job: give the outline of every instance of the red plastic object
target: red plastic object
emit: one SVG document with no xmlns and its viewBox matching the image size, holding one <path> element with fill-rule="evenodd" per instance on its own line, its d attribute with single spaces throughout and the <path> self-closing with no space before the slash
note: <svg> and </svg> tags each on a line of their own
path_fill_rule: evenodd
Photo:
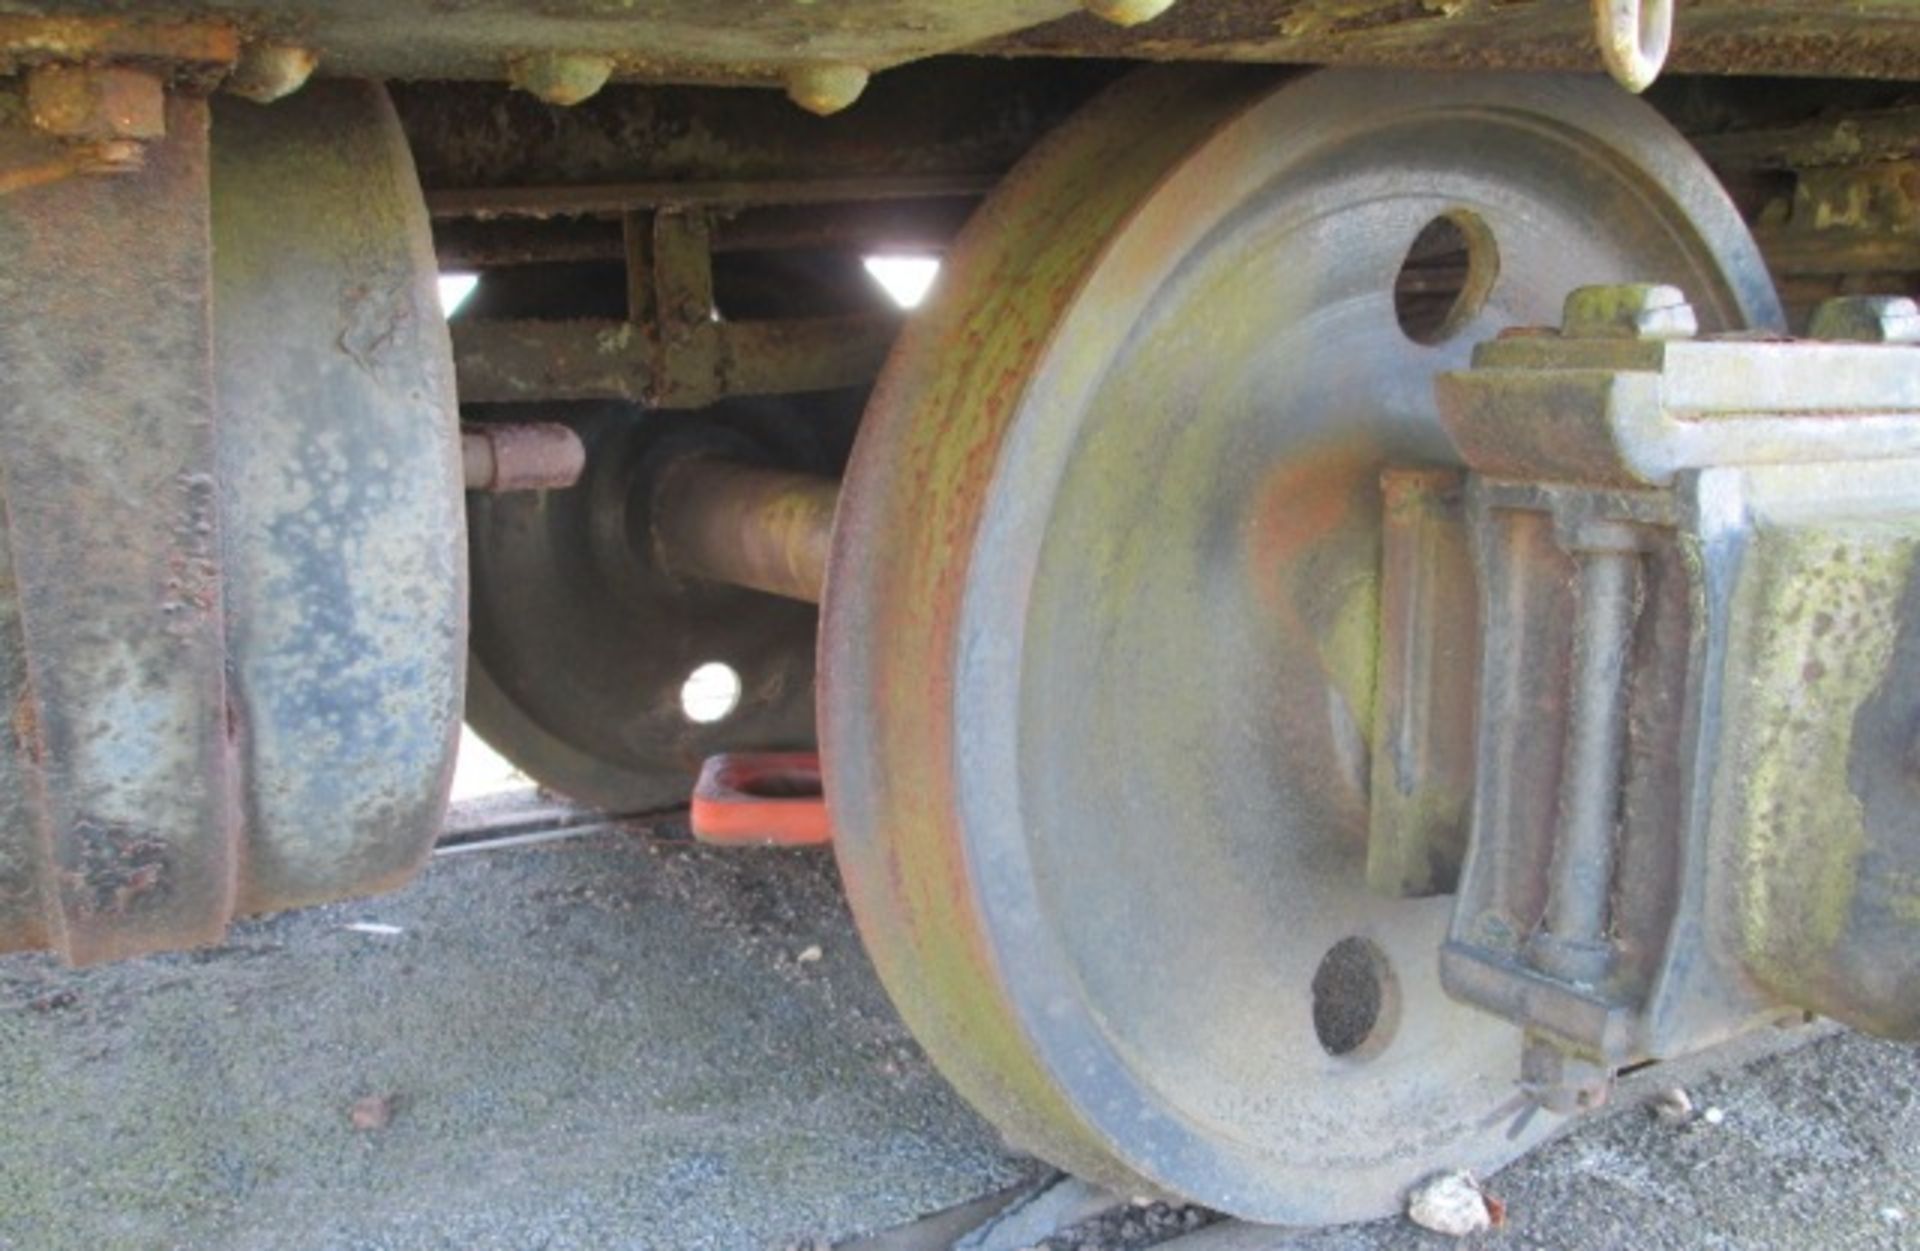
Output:
<svg viewBox="0 0 1920 1251">
<path fill-rule="evenodd" d="M 704 843 L 728 846 L 808 846 L 828 844 L 833 840 L 822 790 L 820 760 L 816 753 L 726 753 L 706 759 L 696 784 L 691 803 L 691 827 L 695 838 Z"/>
</svg>

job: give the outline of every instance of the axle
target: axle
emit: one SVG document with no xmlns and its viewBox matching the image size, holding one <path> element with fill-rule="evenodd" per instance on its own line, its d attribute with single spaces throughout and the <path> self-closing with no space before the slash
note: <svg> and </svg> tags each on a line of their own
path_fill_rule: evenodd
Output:
<svg viewBox="0 0 1920 1251">
<path fill-rule="evenodd" d="M 676 573 L 738 585 L 784 597 L 814 603 L 820 602 L 834 515 L 840 492 L 838 481 L 819 475 L 773 469 L 691 454 L 672 462 L 660 472 L 653 489 L 653 533 L 663 564 Z"/>
</svg>

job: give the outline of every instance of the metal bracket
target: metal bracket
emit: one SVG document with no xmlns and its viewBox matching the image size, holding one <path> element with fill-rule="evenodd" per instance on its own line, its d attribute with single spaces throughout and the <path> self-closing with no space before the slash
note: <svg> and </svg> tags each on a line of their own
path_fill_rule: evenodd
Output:
<svg viewBox="0 0 1920 1251">
<path fill-rule="evenodd" d="M 715 305 L 712 266 L 712 219 L 705 209 L 666 208 L 624 216 L 630 312 L 626 321 L 454 320 L 452 327 L 461 398 L 466 403 L 605 399 L 628 400 L 659 408 L 696 409 L 731 396 L 803 393 L 860 385 L 876 376 L 901 322 L 896 316 L 855 315 L 733 322 L 721 319 Z"/>
<path fill-rule="evenodd" d="M 1457 893 L 1440 972 L 1449 992 L 1528 1030 L 1524 1085 L 1542 1104 L 1566 1111 L 1600 1101 L 1613 1067 L 1701 1048 L 1762 1021 L 1813 1010 L 1887 1036 L 1920 1037 L 1920 716 L 1920 357 L 1903 344 L 1910 303 L 1854 300 L 1816 319 L 1853 343 L 1695 339 L 1682 328 L 1692 315 L 1673 289 L 1645 286 L 1576 291 L 1562 329 L 1514 334 L 1479 348 L 1472 368 L 1437 381 L 1442 418 L 1470 472 L 1460 480 L 1389 474 L 1370 882 L 1386 894 Z M 1474 694 L 1465 697 L 1459 671 L 1404 660 L 1418 639 L 1478 621 Z M 1472 764 L 1438 750 L 1473 725 Z M 1447 575 L 1455 544 L 1470 544 L 1472 579 Z M 1425 483 L 1429 506 L 1407 520 L 1408 482 Z M 1462 858 L 1462 791 L 1472 798 Z M 1431 505 L 1464 494 L 1465 509 Z"/>
</svg>

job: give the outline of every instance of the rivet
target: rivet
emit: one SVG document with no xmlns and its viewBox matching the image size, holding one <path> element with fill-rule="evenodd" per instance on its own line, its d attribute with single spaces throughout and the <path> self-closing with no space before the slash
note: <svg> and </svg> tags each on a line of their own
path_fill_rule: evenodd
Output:
<svg viewBox="0 0 1920 1251">
<path fill-rule="evenodd" d="M 1120 26 L 1134 26 L 1154 19 L 1172 7 L 1174 0 L 1083 0 L 1083 5 L 1088 12 L 1102 19 Z"/>
<path fill-rule="evenodd" d="M 840 112 L 854 103 L 861 95 L 870 79 L 869 71 L 858 65 L 842 63 L 825 63 L 797 67 L 788 73 L 785 85 L 788 96 L 795 104 L 814 114 L 824 116 Z"/>
<path fill-rule="evenodd" d="M 509 65 L 509 80 L 514 87 L 527 92 L 547 103 L 559 106 L 572 106 L 591 98 L 606 85 L 614 69 L 614 59 L 604 55 L 584 53 L 558 53 L 546 52 L 519 58 Z"/>
<path fill-rule="evenodd" d="M 247 46 L 225 85 L 226 91 L 258 103 L 270 103 L 290 95 L 305 85 L 317 67 L 318 57 L 314 51 L 297 45 L 278 43 L 256 43 Z"/>
</svg>

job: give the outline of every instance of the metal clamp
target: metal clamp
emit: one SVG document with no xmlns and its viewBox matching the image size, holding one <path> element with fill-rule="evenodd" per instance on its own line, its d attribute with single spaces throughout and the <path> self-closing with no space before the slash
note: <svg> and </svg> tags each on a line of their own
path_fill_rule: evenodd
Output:
<svg viewBox="0 0 1920 1251">
<path fill-rule="evenodd" d="M 1647 89 L 1659 76 L 1670 50 L 1673 28 L 1673 0 L 1593 0 L 1596 36 L 1605 65 L 1615 80 L 1631 92 L 1639 93 Z"/>
</svg>

